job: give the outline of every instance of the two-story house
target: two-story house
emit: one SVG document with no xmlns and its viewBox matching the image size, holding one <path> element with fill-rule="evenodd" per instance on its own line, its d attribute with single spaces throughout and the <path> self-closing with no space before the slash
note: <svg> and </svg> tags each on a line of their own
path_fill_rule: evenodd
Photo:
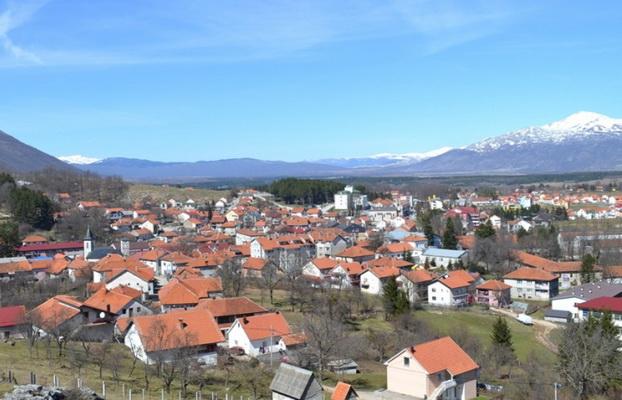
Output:
<svg viewBox="0 0 622 400">
<path fill-rule="evenodd" d="M 558 277 L 546 271 L 540 269 L 528 267 L 521 267 L 505 275 L 503 278 L 504 283 L 511 286 L 511 298 L 518 298 L 540 300 L 549 300 L 557 295 L 559 290 Z"/>
</svg>

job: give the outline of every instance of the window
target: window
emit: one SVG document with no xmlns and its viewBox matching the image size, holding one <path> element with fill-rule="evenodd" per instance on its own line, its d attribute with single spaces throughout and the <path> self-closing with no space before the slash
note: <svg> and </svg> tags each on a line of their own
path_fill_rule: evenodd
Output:
<svg viewBox="0 0 622 400">
<path fill-rule="evenodd" d="M 434 301 L 436 301 L 436 296 L 433 296 L 432 299 Z"/>
<path fill-rule="evenodd" d="M 436 288 L 432 288 L 432 290 L 431 288 L 432 292 L 436 292 Z"/>
<path fill-rule="evenodd" d="M 404 357 L 403 360 L 403 364 L 405 367 L 409 367 L 410 361 L 409 357 Z"/>
</svg>

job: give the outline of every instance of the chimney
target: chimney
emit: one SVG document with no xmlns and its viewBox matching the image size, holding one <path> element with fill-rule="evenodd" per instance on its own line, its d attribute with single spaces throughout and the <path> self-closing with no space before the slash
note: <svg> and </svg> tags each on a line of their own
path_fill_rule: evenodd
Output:
<svg viewBox="0 0 622 400">
<path fill-rule="evenodd" d="M 186 323 L 180 318 L 178 321 L 179 321 L 179 324 L 182 329 L 184 329 L 189 325 Z"/>
<path fill-rule="evenodd" d="M 245 316 L 242 321 L 244 324 L 248 324 L 249 321 Z"/>
<path fill-rule="evenodd" d="M 106 310 L 109 315 L 111 312 L 111 308 L 110 304 L 107 304 L 106 306 Z"/>
</svg>

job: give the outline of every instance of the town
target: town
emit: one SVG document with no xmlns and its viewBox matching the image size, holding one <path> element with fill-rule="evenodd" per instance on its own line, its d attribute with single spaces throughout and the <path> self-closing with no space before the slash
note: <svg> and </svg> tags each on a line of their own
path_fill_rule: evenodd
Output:
<svg viewBox="0 0 622 400">
<path fill-rule="evenodd" d="M 236 398 L 339 399 L 391 399 L 549 398 L 558 392 L 603 393 L 613 390 L 617 372 L 611 357 L 617 357 L 622 323 L 622 268 L 616 212 L 622 205 L 616 185 L 568 185 L 564 188 L 517 188 L 507 193 L 460 189 L 450 194 L 418 198 L 404 191 L 371 192 L 365 187 L 320 180 L 282 179 L 264 187 L 219 191 L 153 185 L 151 194 L 128 205 L 127 201 L 84 198 L 69 192 L 46 193 L 33 190 L 37 183 L 17 181 L 5 173 L 3 206 L 19 223 L 8 220 L 1 225 L 4 258 L 0 258 L 0 353 L 3 387 L 28 383 L 88 386 L 106 398 L 127 398 L 133 395 Z M 595 206 L 607 209 L 607 225 L 593 223 L 601 217 L 579 212 Z M 158 192 L 171 193 L 194 194 L 206 197 L 153 198 Z M 579 370 L 577 355 L 595 364 L 588 370 Z M 91 186 L 110 184 L 109 180 L 92 178 Z M 117 182 L 121 192 L 129 187 Z"/>
</svg>

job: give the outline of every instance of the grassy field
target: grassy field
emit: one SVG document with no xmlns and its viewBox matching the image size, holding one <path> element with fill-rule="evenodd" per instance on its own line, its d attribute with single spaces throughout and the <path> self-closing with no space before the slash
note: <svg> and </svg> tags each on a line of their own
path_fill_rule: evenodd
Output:
<svg viewBox="0 0 622 400">
<path fill-rule="evenodd" d="M 145 198 L 149 197 L 155 202 L 159 202 L 166 201 L 170 199 L 175 199 L 179 201 L 184 201 L 191 199 L 198 203 L 204 203 L 212 200 L 216 201 L 221 198 L 229 196 L 229 191 L 223 190 L 217 190 L 186 187 L 181 188 L 175 186 L 165 185 L 131 184 L 129 190 L 129 195 L 131 202 L 140 201 Z"/>
<path fill-rule="evenodd" d="M 415 313 L 417 318 L 427 322 L 433 327 L 439 330 L 440 334 L 450 335 L 460 330 L 465 330 L 478 339 L 485 345 L 490 343 L 491 328 L 497 316 L 476 311 L 463 311 L 444 310 L 440 311 L 419 311 Z M 551 362 L 555 360 L 555 355 L 543 345 L 536 340 L 535 335 L 534 328 L 529 326 L 524 325 L 510 318 L 506 318 L 512 332 L 514 347 L 516 355 L 520 361 L 524 361 L 531 352 L 535 351 Z"/>
</svg>

